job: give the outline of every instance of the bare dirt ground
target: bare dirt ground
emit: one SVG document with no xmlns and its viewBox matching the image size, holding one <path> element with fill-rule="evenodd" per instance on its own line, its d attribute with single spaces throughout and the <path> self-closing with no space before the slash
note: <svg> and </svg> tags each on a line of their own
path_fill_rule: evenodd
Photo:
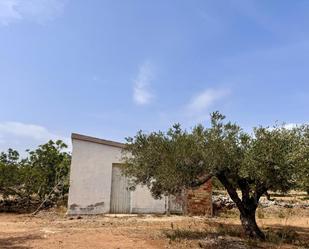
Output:
<svg viewBox="0 0 309 249">
<path fill-rule="evenodd" d="M 36 217 L 30 217 L 26 215 L 0 214 L 0 249 L 11 248 L 18 249 L 35 248 L 39 249 L 46 248 L 52 249 L 59 248 L 77 249 L 82 248 L 100 249 L 105 248 L 219 248 L 308 248 L 305 241 L 309 241 L 309 213 L 305 210 L 297 210 L 297 216 L 285 210 L 278 214 L 281 218 L 272 215 L 258 219 L 260 225 L 267 231 L 288 231 L 285 236 L 293 236 L 289 241 L 280 240 L 269 243 L 259 243 L 245 240 L 242 235 L 237 217 L 231 212 L 222 217 L 217 218 L 170 216 L 171 217 L 160 216 L 106 216 L 84 217 L 80 219 L 74 218 L 73 220 L 58 213 L 42 212 Z M 272 210 L 265 210 L 267 214 L 271 214 Z"/>
<path fill-rule="evenodd" d="M 78 218 L 66 217 L 63 210 L 41 212 L 36 216 L 0 213 L 0 249 L 48 249 L 64 248 L 69 249 L 82 249 L 87 248 L 92 249 L 141 248 L 145 249 L 164 248 L 178 249 L 187 248 L 293 248 L 309 248 L 309 208 L 286 208 L 277 206 L 259 209 L 257 213 L 258 222 L 268 237 L 268 242 L 260 242 L 247 240 L 243 235 L 238 216 L 237 210 L 233 209 L 221 213 L 219 217 L 212 218 L 202 217 L 168 216 L 140 215 L 125 215 L 85 216 Z"/>
</svg>

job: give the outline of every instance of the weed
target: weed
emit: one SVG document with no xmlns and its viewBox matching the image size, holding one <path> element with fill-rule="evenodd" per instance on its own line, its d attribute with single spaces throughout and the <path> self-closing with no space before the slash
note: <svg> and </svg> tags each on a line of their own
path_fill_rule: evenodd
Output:
<svg viewBox="0 0 309 249">
<path fill-rule="evenodd" d="M 258 209 L 257 212 L 257 217 L 260 219 L 264 219 L 265 217 L 265 211 L 261 210 L 263 209 Z"/>
<path fill-rule="evenodd" d="M 165 231 L 163 232 L 166 237 L 172 241 L 180 240 L 184 239 L 191 240 L 197 240 L 201 239 L 206 238 L 208 233 L 205 231 L 197 231 L 182 229 L 174 229 L 176 230 L 169 231 Z"/>
<path fill-rule="evenodd" d="M 233 209 L 229 210 L 225 210 L 221 212 L 220 213 L 220 217 L 225 218 L 234 218 L 239 217 L 239 212 L 237 210 Z"/>
<path fill-rule="evenodd" d="M 309 194 L 308 196 L 302 197 L 301 200 L 309 200 Z"/>
<path fill-rule="evenodd" d="M 282 243 L 295 244 L 298 238 L 298 234 L 292 229 L 288 228 L 284 228 L 276 231 L 267 231 L 266 236 L 267 241 L 277 244 Z"/>
<path fill-rule="evenodd" d="M 249 248 L 257 248 L 259 243 L 259 241 L 257 240 L 251 239 L 249 239 L 246 241 Z"/>
<path fill-rule="evenodd" d="M 242 232 L 241 228 L 236 227 L 224 226 L 223 224 L 219 224 L 219 226 L 217 228 L 217 233 L 220 235 L 227 235 L 231 236 L 238 237 L 242 236 Z"/>
<path fill-rule="evenodd" d="M 282 210 L 280 210 L 278 214 L 278 217 L 283 219 L 284 217 L 285 219 L 286 215 L 284 211 Z"/>
</svg>

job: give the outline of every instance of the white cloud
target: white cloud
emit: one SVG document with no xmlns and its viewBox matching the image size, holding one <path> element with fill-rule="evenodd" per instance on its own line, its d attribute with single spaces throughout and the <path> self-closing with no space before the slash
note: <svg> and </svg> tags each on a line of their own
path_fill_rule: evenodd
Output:
<svg viewBox="0 0 309 249">
<path fill-rule="evenodd" d="M 140 66 L 138 74 L 136 79 L 134 80 L 133 97 L 134 102 L 139 105 L 145 105 L 150 103 L 154 96 L 153 95 L 150 90 L 150 84 L 154 77 L 154 71 L 153 67 L 149 62 L 145 62 Z"/>
<path fill-rule="evenodd" d="M 164 130 L 165 127 L 175 123 L 181 123 L 184 128 L 191 128 L 197 124 L 200 123 L 204 124 L 204 122 L 208 121 L 210 117 L 210 113 L 214 111 L 219 109 L 218 106 L 226 103 L 227 98 L 231 91 L 226 88 L 221 88 L 219 89 L 206 89 L 192 97 L 188 103 L 183 106 L 179 109 L 175 109 L 165 110 L 158 113 L 157 119 L 161 124 Z"/>
<path fill-rule="evenodd" d="M 267 126 L 266 129 L 270 131 L 272 131 L 277 128 L 282 129 L 280 128 L 284 128 L 288 130 L 291 130 L 295 128 L 300 128 L 304 125 L 309 125 L 309 123 L 308 122 L 300 123 L 280 123 L 278 120 L 277 122 L 276 120 L 275 125 L 271 126 Z"/>
<path fill-rule="evenodd" d="M 309 125 L 309 123 L 307 122 L 303 122 L 305 123 L 286 123 L 282 126 L 285 128 L 290 130 L 290 129 L 302 127 L 300 126 L 305 125 Z"/>
<path fill-rule="evenodd" d="M 225 97 L 229 94 L 229 91 L 225 89 L 207 89 L 197 95 L 193 98 L 191 100 L 187 107 L 188 111 L 190 111 L 194 113 L 199 113 L 204 111 L 207 109 L 218 100 L 219 100 Z"/>
<path fill-rule="evenodd" d="M 60 139 L 70 146 L 70 138 L 56 134 L 50 131 L 46 128 L 42 126 L 31 124 L 27 124 L 19 122 L 0 122 L 0 151 L 5 151 L 9 148 L 18 149 L 21 153 L 27 149 L 32 149 L 39 145 L 47 142 L 51 139 L 56 140 Z"/>
<path fill-rule="evenodd" d="M 7 26 L 9 24 L 23 20 L 28 20 L 40 23 L 44 23 L 47 21 L 51 20 L 58 15 L 61 14 L 67 1 L 68 0 L 0 0 L 0 24 Z"/>
<path fill-rule="evenodd" d="M 192 98 L 185 108 L 185 112 L 186 116 L 190 118 L 190 122 L 202 122 L 209 118 L 210 107 L 211 107 L 216 103 L 226 97 L 231 93 L 228 89 L 206 89 Z"/>
<path fill-rule="evenodd" d="M 290 130 L 291 129 L 295 128 L 300 125 L 296 124 L 297 123 L 286 123 L 288 124 L 284 124 L 283 127 Z"/>
</svg>

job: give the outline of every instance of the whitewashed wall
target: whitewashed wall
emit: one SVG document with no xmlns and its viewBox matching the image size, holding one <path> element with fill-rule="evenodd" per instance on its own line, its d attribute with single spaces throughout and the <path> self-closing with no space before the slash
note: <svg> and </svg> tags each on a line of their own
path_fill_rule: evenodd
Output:
<svg viewBox="0 0 309 249">
<path fill-rule="evenodd" d="M 167 202 L 166 198 L 164 197 L 161 199 L 154 199 L 151 195 L 150 191 L 149 190 L 146 186 L 137 186 L 134 192 L 131 192 L 131 213 L 165 213 Z"/>
<path fill-rule="evenodd" d="M 91 142 L 72 139 L 73 150 L 72 153 L 72 159 L 70 175 L 70 184 L 68 206 L 68 210 L 69 214 L 87 213 L 91 214 L 108 213 L 110 209 L 111 179 L 112 163 L 120 163 L 121 149 L 119 148 Z"/>
<path fill-rule="evenodd" d="M 121 163 L 121 148 L 77 139 L 72 139 L 73 150 L 70 177 L 70 184 L 68 206 L 68 214 L 92 214 L 109 213 L 110 211 L 111 185 L 112 173 L 112 167 L 113 163 Z M 130 209 L 132 213 L 165 213 L 165 199 L 157 200 L 153 199 L 148 188 L 139 186 L 137 186 L 136 191 L 131 192 L 131 207 Z"/>
</svg>

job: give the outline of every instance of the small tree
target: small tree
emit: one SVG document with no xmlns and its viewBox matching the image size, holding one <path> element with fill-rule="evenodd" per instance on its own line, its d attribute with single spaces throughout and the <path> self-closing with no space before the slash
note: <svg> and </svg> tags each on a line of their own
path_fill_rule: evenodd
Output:
<svg viewBox="0 0 309 249">
<path fill-rule="evenodd" d="M 30 151 L 28 157 L 22 165 L 21 169 L 24 179 L 23 183 L 30 195 L 34 193 L 42 200 L 52 191 L 55 186 L 59 186 L 57 190 L 61 192 L 60 194 L 66 193 L 68 191 L 69 183 L 69 170 L 71 158 L 70 154 L 63 150 L 67 148 L 67 145 L 60 140 L 54 141 L 51 140 L 47 143 L 39 146 L 36 150 Z"/>
<path fill-rule="evenodd" d="M 0 155 L 0 197 L 9 200 L 13 200 L 22 203 L 25 209 L 46 199 L 53 192 L 52 200 L 48 199 L 52 205 L 61 198 L 68 192 L 69 184 L 69 171 L 71 156 L 68 152 L 64 151 L 68 146 L 59 140 L 57 141 L 49 141 L 48 143 L 41 145 L 36 149 L 32 151 L 28 151 L 28 156 L 24 159 L 20 159 L 19 153 L 15 150 L 9 149 L 7 153 L 2 152 Z"/>
<path fill-rule="evenodd" d="M 18 152 L 12 149 L 9 149 L 7 153 L 2 152 L 0 155 L 0 194 L 4 198 L 6 198 L 12 195 L 22 197 L 23 193 L 23 192 L 20 187 L 21 175 L 20 177 L 19 169 L 20 161 L 20 157 Z"/>
<path fill-rule="evenodd" d="M 154 197 L 159 198 L 163 195 L 180 193 L 185 188 L 190 188 L 200 186 L 213 177 L 217 177 L 239 209 L 241 222 L 247 236 L 254 238 L 265 239 L 265 235 L 258 227 L 256 223 L 255 214 L 261 196 L 269 190 L 285 192 L 295 187 L 299 165 L 308 165 L 303 155 L 305 150 L 301 142 L 304 136 L 298 127 L 290 130 L 278 126 L 271 129 L 261 127 L 254 129 L 254 134 L 250 135 L 242 131 L 240 127 L 230 122 L 224 122 L 225 117 L 216 111 L 211 116 L 211 128 L 205 128 L 201 125 L 197 126 L 189 133 L 181 129 L 179 124 L 173 126 L 167 133 L 157 132 L 146 134 L 140 131 L 134 138 L 127 138 L 127 144 L 124 155 L 125 163 L 124 172 L 133 179 L 134 183 L 148 185 Z M 241 196 L 237 193 L 237 189 L 241 191 Z"/>
</svg>

